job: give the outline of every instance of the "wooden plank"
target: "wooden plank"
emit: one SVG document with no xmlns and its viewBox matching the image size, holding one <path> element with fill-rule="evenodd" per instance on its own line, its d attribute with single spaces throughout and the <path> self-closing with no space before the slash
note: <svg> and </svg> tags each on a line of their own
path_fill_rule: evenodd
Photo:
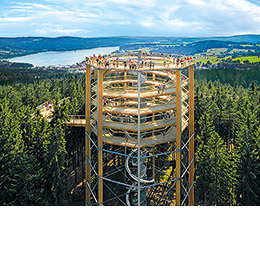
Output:
<svg viewBox="0 0 260 260">
<path fill-rule="evenodd" d="M 86 125 L 86 120 L 84 119 L 74 119 L 76 120 L 72 120 L 68 122 L 67 121 L 67 125 L 71 127 L 85 127 Z"/>
<path fill-rule="evenodd" d="M 127 72 L 125 70 L 124 75 L 124 81 L 128 80 L 127 79 Z M 125 81 L 124 86 L 125 91 L 127 87 L 127 83 Z"/>
</svg>

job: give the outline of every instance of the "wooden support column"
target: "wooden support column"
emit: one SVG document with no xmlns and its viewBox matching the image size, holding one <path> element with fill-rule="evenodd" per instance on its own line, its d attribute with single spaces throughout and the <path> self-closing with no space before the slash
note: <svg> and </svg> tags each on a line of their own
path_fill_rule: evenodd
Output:
<svg viewBox="0 0 260 260">
<path fill-rule="evenodd" d="M 98 70 L 98 149 L 99 147 L 98 154 L 98 173 L 99 177 L 103 177 L 103 151 L 102 153 L 103 145 L 103 126 L 102 122 L 103 116 L 103 70 Z M 98 183 L 98 201 L 102 206 L 103 202 L 103 180 L 99 178 Z"/>
<path fill-rule="evenodd" d="M 127 78 L 127 71 L 125 71 L 124 74 L 124 80 L 128 79 Z M 128 90 L 127 89 L 127 83 L 124 83 L 124 91 Z M 124 102 L 126 105 L 126 100 L 128 99 L 124 98 Z"/>
<path fill-rule="evenodd" d="M 127 78 L 127 71 L 125 71 L 124 74 L 124 80 L 128 79 Z M 124 85 L 125 91 L 127 87 L 127 83 L 124 83 Z"/>
<path fill-rule="evenodd" d="M 156 173 L 155 168 L 155 156 L 152 157 L 153 171 L 153 177 L 155 181 L 155 171 Z M 154 122 L 155 118 L 155 117 L 153 113 L 152 121 Z M 155 149 L 153 146 L 153 155 L 155 153 Z M 154 135 L 154 129 L 153 131 L 153 137 Z M 155 99 L 154 97 L 153 100 Z M 155 105 L 155 102 L 154 103 Z"/>
<path fill-rule="evenodd" d="M 94 72 L 94 79 L 97 80 L 97 77 L 98 71 L 95 67 Z"/>
<path fill-rule="evenodd" d="M 181 98 L 181 71 L 177 69 L 176 74 L 176 150 L 177 148 L 176 157 L 176 178 L 180 180 L 181 174 L 181 126 L 182 119 L 181 116 L 181 103 L 182 105 Z M 181 180 L 176 181 L 176 205 L 180 207 L 181 201 Z"/>
<path fill-rule="evenodd" d="M 191 163 L 190 167 L 189 168 L 189 187 L 190 191 L 189 196 L 189 205 L 192 206 L 194 205 L 194 186 L 191 188 L 191 186 L 193 184 L 194 180 L 194 66 L 192 65 L 190 66 L 189 67 L 189 138 L 191 138 L 189 144 L 189 164 Z"/>
<path fill-rule="evenodd" d="M 153 177 L 155 181 L 155 173 L 156 173 L 156 169 L 155 169 L 155 156 L 153 156 L 152 161 L 153 162 Z M 154 150 L 153 150 L 154 151 Z M 153 153 L 154 153 L 154 152 Z"/>
<path fill-rule="evenodd" d="M 88 136 L 85 133 L 85 140 L 86 144 L 85 148 L 85 152 L 86 160 L 85 158 L 86 164 L 86 176 L 85 176 L 87 183 L 85 190 L 85 204 L 89 205 L 91 204 L 90 199 L 90 191 L 89 187 L 91 183 L 90 184 L 91 174 L 91 167 L 89 162 L 91 162 L 90 145 L 90 138 L 89 140 L 90 132 L 90 111 L 91 91 L 90 93 L 91 85 L 91 67 L 92 66 L 88 65 L 86 67 L 86 104 L 85 109 L 86 121 L 85 130 L 88 135 Z"/>
</svg>

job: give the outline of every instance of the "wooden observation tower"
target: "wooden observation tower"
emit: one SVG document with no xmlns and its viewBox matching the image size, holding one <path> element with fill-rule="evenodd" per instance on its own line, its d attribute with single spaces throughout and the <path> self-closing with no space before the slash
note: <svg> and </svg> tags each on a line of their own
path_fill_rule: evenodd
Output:
<svg viewBox="0 0 260 260">
<path fill-rule="evenodd" d="M 86 192 L 86 205 L 194 205 L 194 192 L 193 188 L 194 178 L 194 76 L 193 62 L 188 58 L 169 55 L 150 55 L 139 51 L 135 54 L 114 54 L 103 57 L 92 57 L 86 61 Z"/>
</svg>

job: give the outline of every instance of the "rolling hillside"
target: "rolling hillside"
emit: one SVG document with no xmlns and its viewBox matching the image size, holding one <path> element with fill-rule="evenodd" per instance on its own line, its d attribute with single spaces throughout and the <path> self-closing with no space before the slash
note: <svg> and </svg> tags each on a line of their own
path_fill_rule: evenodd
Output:
<svg viewBox="0 0 260 260">
<path fill-rule="evenodd" d="M 213 48 L 236 48 L 243 49 L 242 44 L 250 44 L 253 46 L 247 46 L 247 49 L 259 47 L 257 43 L 260 43 L 260 35 L 237 35 L 239 36 L 223 37 L 193 38 L 185 37 L 187 38 L 169 37 L 130 37 L 126 36 L 118 37 L 82 38 L 76 37 L 69 37 L 69 36 L 53 38 L 45 37 L 30 37 L 8 38 L 0 37 L 0 59 L 3 59 L 35 53 L 49 51 L 64 51 L 86 49 L 101 47 L 120 46 L 121 49 L 128 50 L 142 48 L 149 48 L 156 52 L 161 52 L 178 53 L 186 55 L 192 55 L 206 51 Z"/>
</svg>

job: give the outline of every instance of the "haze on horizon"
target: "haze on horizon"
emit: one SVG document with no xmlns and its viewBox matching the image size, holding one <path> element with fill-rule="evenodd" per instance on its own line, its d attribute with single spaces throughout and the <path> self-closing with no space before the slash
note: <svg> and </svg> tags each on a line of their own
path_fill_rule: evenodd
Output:
<svg viewBox="0 0 260 260">
<path fill-rule="evenodd" d="M 0 37 L 13 37 L 32 36 L 55 37 L 67 35 L 68 36 L 86 37 L 119 36 L 125 35 L 132 36 L 174 36 L 178 37 L 209 36 L 228 36 L 242 34 L 260 34 L 260 2 L 256 0 L 145 0 L 71 0 L 1 0 L 0 17 Z"/>
</svg>

